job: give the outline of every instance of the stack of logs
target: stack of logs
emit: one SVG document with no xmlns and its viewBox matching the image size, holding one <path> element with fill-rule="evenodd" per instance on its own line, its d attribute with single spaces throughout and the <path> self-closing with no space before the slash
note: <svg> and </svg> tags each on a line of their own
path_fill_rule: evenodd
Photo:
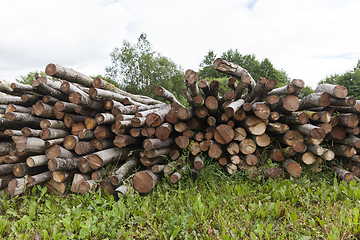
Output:
<svg viewBox="0 0 360 240">
<path fill-rule="evenodd" d="M 353 97 L 347 97 L 347 89 L 340 85 L 320 84 L 315 91 L 299 100 L 298 96 L 305 84 L 301 79 L 295 79 L 287 86 L 276 88 L 276 80 L 261 78 L 256 82 L 246 70 L 239 66 L 219 58 L 214 61 L 214 70 L 230 75 L 227 84 L 230 90 L 222 96 L 218 94 L 219 82 L 215 81 L 198 80 L 197 72 L 186 70 L 184 95 L 190 107 L 185 107 L 168 91 L 160 86 L 155 88 L 155 94 L 172 104 L 167 104 L 149 97 L 130 94 L 99 78 L 94 79 L 68 68 L 53 64 L 47 65 L 45 71 L 50 78 L 35 76 L 31 86 L 13 82 L 10 86 L 1 85 L 1 91 L 9 94 L 0 97 L 1 124 L 0 163 L 0 189 L 6 188 L 12 197 L 21 194 L 29 187 L 43 183 L 50 189 L 64 193 L 68 187 L 74 192 L 83 194 L 99 187 L 111 194 L 125 194 L 128 188 L 121 181 L 134 169 L 139 169 L 133 177 L 133 186 L 140 193 L 149 193 L 163 175 L 167 175 L 173 184 L 186 174 L 195 179 L 204 167 L 204 159 L 208 158 L 218 162 L 229 175 L 245 168 L 253 178 L 261 171 L 265 176 L 273 178 L 282 176 L 284 170 L 293 177 L 300 177 L 305 166 L 314 172 L 322 171 L 325 161 L 332 161 L 335 157 L 343 159 L 344 167 L 327 164 L 342 179 L 349 181 L 360 175 L 360 156 L 356 155 L 356 149 L 360 147 L 358 116 L 360 105 Z M 270 158 L 276 167 L 267 167 Z"/>
</svg>

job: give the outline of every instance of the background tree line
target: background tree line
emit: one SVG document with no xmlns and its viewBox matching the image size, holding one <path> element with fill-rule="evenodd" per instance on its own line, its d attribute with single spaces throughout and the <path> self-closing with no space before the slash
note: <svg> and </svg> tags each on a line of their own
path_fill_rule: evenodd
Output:
<svg viewBox="0 0 360 240">
<path fill-rule="evenodd" d="M 94 77 L 100 77 L 108 81 L 124 90 L 134 94 L 144 95 L 158 99 L 154 94 L 154 88 L 157 86 L 163 86 L 175 95 L 179 101 L 186 105 L 186 101 L 181 90 L 185 88 L 184 79 L 184 70 L 178 65 L 168 58 L 154 51 L 145 33 L 142 33 L 134 45 L 124 39 L 121 48 L 116 47 L 110 54 L 112 64 L 105 69 L 105 76 L 91 76 Z M 277 82 L 277 87 L 285 86 L 291 81 L 284 69 L 276 69 L 268 58 L 259 61 L 254 54 L 243 55 L 237 50 L 230 49 L 218 56 L 213 50 L 209 50 L 200 64 L 198 72 L 199 79 L 205 79 L 209 82 L 216 80 L 220 82 L 219 94 L 223 94 L 230 89 L 227 85 L 228 76 L 218 72 L 213 69 L 213 62 L 218 57 L 237 64 L 249 71 L 255 81 L 261 77 L 268 79 L 274 78 Z M 342 84 L 347 88 L 350 96 L 360 99 L 360 59 L 355 68 L 343 74 L 333 74 L 318 83 Z M 28 84 L 36 72 L 31 72 L 25 76 L 21 76 L 17 81 Z M 305 96 L 314 91 L 311 87 L 306 86 L 302 91 L 299 97 Z M 41 71 L 40 75 L 45 76 L 45 73 Z"/>
</svg>

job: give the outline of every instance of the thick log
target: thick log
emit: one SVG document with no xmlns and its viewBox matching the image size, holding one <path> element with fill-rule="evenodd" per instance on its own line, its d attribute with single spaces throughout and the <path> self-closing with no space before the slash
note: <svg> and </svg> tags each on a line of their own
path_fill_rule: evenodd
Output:
<svg viewBox="0 0 360 240">
<path fill-rule="evenodd" d="M 212 116 L 208 116 L 207 121 L 208 125 L 211 126 L 215 126 L 216 122 L 216 118 Z"/>
<path fill-rule="evenodd" d="M 133 182 L 133 186 L 138 192 L 143 193 L 149 193 L 155 186 L 159 180 L 161 178 L 156 174 L 152 173 L 151 170 L 146 170 L 138 172 L 134 175 Z"/>
<path fill-rule="evenodd" d="M 65 113 L 66 112 L 60 112 L 54 109 L 53 108 L 53 112 L 56 119 L 60 120 L 64 119 Z M 52 181 L 49 181 L 46 183 L 50 182 Z"/>
<path fill-rule="evenodd" d="M 165 140 L 162 140 L 154 138 L 155 139 L 146 139 L 143 141 L 143 145 L 144 149 L 148 151 L 151 150 L 160 149 L 172 146 L 174 143 L 174 138 L 169 138 Z"/>
<path fill-rule="evenodd" d="M 75 153 L 68 150 L 64 148 L 59 145 L 54 145 L 45 151 L 45 153 L 48 159 L 61 158 L 68 158 L 77 157 L 77 155 Z"/>
<path fill-rule="evenodd" d="M 274 161 L 279 162 L 283 161 L 285 158 L 281 150 L 282 149 L 274 149 L 276 148 L 272 149 L 271 155 L 271 159 Z"/>
<path fill-rule="evenodd" d="M 150 127 L 146 126 L 142 128 L 141 131 L 141 135 L 145 137 L 151 137 L 155 135 L 155 129 L 154 127 Z"/>
<path fill-rule="evenodd" d="M 190 142 L 189 139 L 189 137 L 182 135 L 183 136 L 179 136 L 175 138 L 175 142 L 177 146 L 178 146 L 182 149 L 184 149 L 188 147 Z"/>
<path fill-rule="evenodd" d="M 198 76 L 196 72 L 190 69 L 187 69 L 185 73 L 185 84 L 188 90 L 189 94 L 193 97 L 198 96 L 196 95 L 201 95 L 200 91 L 199 91 L 197 83 L 198 79 Z"/>
<path fill-rule="evenodd" d="M 15 143 L 11 142 L 0 142 L 0 156 L 3 155 L 7 155 L 11 150 L 15 150 L 16 148 L 16 147 Z"/>
<path fill-rule="evenodd" d="M 110 179 L 111 180 L 111 184 L 115 186 L 118 186 L 127 174 L 135 168 L 140 162 L 138 158 L 131 158 L 117 170 L 113 173 Z"/>
<path fill-rule="evenodd" d="M 51 172 L 49 171 L 47 171 L 42 173 L 34 175 L 28 178 L 27 181 L 26 187 L 31 187 L 33 186 L 44 182 L 50 180 L 51 176 Z"/>
<path fill-rule="evenodd" d="M 47 140 L 45 141 L 45 145 L 48 149 L 49 148 L 54 145 L 58 145 L 56 144 L 60 145 L 63 144 L 65 138 L 59 138 L 55 139 Z"/>
<path fill-rule="evenodd" d="M 334 139 L 338 139 L 340 140 L 345 138 L 346 136 L 346 132 L 344 127 L 337 125 L 339 126 L 336 126 L 332 127 L 331 132 L 330 130 L 329 136 Z"/>
<path fill-rule="evenodd" d="M 25 113 L 15 112 L 9 112 L 5 114 L 5 119 L 9 121 L 20 121 L 26 123 L 30 123 L 34 124 L 39 125 L 42 119 L 42 118 L 35 117 Z"/>
<path fill-rule="evenodd" d="M 163 123 L 163 124 L 156 128 L 155 132 L 155 136 L 159 139 L 161 140 L 165 140 L 168 139 L 173 130 L 173 128 L 171 124 L 167 123 Z"/>
<path fill-rule="evenodd" d="M 301 176 L 302 172 L 302 168 L 298 163 L 293 160 L 289 158 L 286 158 L 284 162 L 284 167 L 286 170 L 291 176 L 296 178 Z"/>
<path fill-rule="evenodd" d="M 104 140 L 97 139 L 93 139 L 91 142 L 91 145 L 96 149 L 100 151 L 103 150 L 110 148 L 116 147 L 115 146 L 112 139 Z"/>
<path fill-rule="evenodd" d="M 26 162 L 29 167 L 35 167 L 40 166 L 47 165 L 49 160 L 46 156 L 47 155 L 37 155 L 35 156 L 31 156 L 26 159 Z"/>
<path fill-rule="evenodd" d="M 227 164 L 225 167 L 225 171 L 230 175 L 232 175 L 236 173 L 238 168 L 235 164 L 231 163 Z"/>
<path fill-rule="evenodd" d="M 178 110 L 174 110 L 176 109 L 172 107 L 165 117 L 166 121 L 172 124 L 175 124 L 178 120 L 177 113 L 176 111 Z M 180 105 L 179 109 L 181 107 Z"/>
<path fill-rule="evenodd" d="M 140 158 L 140 162 L 145 166 L 147 167 L 151 167 L 158 164 L 163 164 L 161 163 L 165 162 L 165 158 L 161 156 L 153 158 L 148 158 L 144 156 Z M 176 160 L 178 158 L 177 156 Z"/>
<path fill-rule="evenodd" d="M 300 99 L 299 104 L 299 110 L 303 110 L 308 109 L 315 107 L 326 107 L 330 105 L 330 94 L 329 94 L 325 92 L 319 92 L 317 93 L 312 93 Z"/>
<path fill-rule="evenodd" d="M 297 130 L 293 129 L 288 131 L 285 133 L 286 134 L 280 135 L 277 138 L 278 141 L 285 144 L 289 146 L 293 146 L 295 142 L 304 142 L 304 136 Z"/>
<path fill-rule="evenodd" d="M 69 100 L 69 96 L 55 89 L 44 83 L 38 79 L 37 79 L 32 82 L 32 87 L 37 90 L 41 92 L 45 95 L 49 95 L 58 99 L 61 101 L 67 101 Z"/>
<path fill-rule="evenodd" d="M 78 158 L 78 166 L 79 170 L 83 173 L 88 173 L 94 170 L 89 166 L 88 155 L 86 156 L 82 156 Z"/>
<path fill-rule="evenodd" d="M 323 148 L 324 150 L 324 152 L 322 156 L 325 160 L 330 161 L 334 159 L 335 158 L 335 154 L 333 150 L 325 148 Z"/>
<path fill-rule="evenodd" d="M 122 148 L 130 145 L 141 144 L 142 140 L 142 139 L 131 137 L 133 136 L 122 134 L 124 135 L 117 135 L 113 141 L 114 145 L 120 148 Z"/>
<path fill-rule="evenodd" d="M 156 95 L 163 98 L 165 100 L 169 101 L 171 103 L 175 102 L 176 103 L 183 107 L 184 107 L 176 98 L 173 94 L 164 88 L 164 87 L 159 86 L 154 89 L 155 96 Z M 187 80 L 188 82 L 194 80 L 194 78 L 188 78 Z M 196 81 L 195 84 L 196 86 Z"/>
<path fill-rule="evenodd" d="M 90 140 L 95 138 L 94 131 L 87 130 L 84 128 L 83 130 L 79 132 L 78 137 L 83 140 L 90 139 Z"/>
<path fill-rule="evenodd" d="M 132 119 L 131 117 L 131 121 L 130 119 L 132 127 L 137 127 L 135 128 L 144 127 L 146 124 L 146 117 L 133 117 Z M 122 115 L 117 115 L 120 116 Z"/>
<path fill-rule="evenodd" d="M 312 153 L 310 152 L 306 152 L 302 154 L 300 158 L 302 162 L 308 165 L 310 165 L 314 163 L 315 163 L 316 159 L 316 156 Z"/>
<path fill-rule="evenodd" d="M 78 192 L 83 195 L 84 195 L 89 192 L 91 191 L 95 191 L 97 189 L 98 185 L 97 181 L 93 180 L 89 180 L 85 181 L 79 184 L 78 188 Z"/>
<path fill-rule="evenodd" d="M 36 153 L 44 153 L 47 148 L 45 144 L 45 141 L 39 138 L 31 137 L 21 137 L 17 144 L 16 145 L 16 150 L 21 153 L 23 152 Z"/>
<path fill-rule="evenodd" d="M 22 162 L 24 163 L 18 163 L 14 165 L 13 169 L 13 173 L 15 176 L 16 177 L 22 177 L 26 175 L 34 175 L 47 171 L 47 166 L 30 167 L 25 163 L 27 162 Z"/>
<path fill-rule="evenodd" d="M 78 136 L 73 135 L 69 135 L 65 137 L 63 144 L 64 148 L 66 148 L 68 150 L 73 150 L 75 147 L 77 143 L 79 143 L 80 140 Z"/>
<path fill-rule="evenodd" d="M 178 182 L 185 173 L 186 172 L 186 168 L 185 166 L 183 167 L 177 172 L 173 173 L 170 177 L 170 181 L 174 184 Z"/>
<path fill-rule="evenodd" d="M 93 79 L 88 76 L 85 75 L 74 70 L 73 69 L 64 67 L 57 64 L 56 64 L 51 63 L 47 65 L 45 69 L 45 73 L 49 76 L 55 77 L 72 82 L 77 83 L 79 83 L 87 87 L 92 87 L 92 85 Z"/>
<path fill-rule="evenodd" d="M 4 134 L 10 137 L 13 136 L 23 136 L 23 132 L 22 134 L 21 130 L 17 130 L 7 129 L 4 131 Z"/>
<path fill-rule="evenodd" d="M 61 183 L 67 182 L 73 179 L 74 175 L 80 171 L 77 169 L 73 169 L 75 170 L 65 171 L 57 171 L 51 172 L 52 176 L 52 177 L 56 182 Z"/>
<path fill-rule="evenodd" d="M 23 106 L 31 106 L 37 102 L 37 101 L 42 100 L 43 96 L 44 95 L 37 95 L 23 94 L 22 93 L 21 98 L 22 103 L 17 103 L 17 99 L 13 99 L 13 97 L 10 98 L 8 104 L 12 103 L 17 104 Z M 0 97 L 0 103 L 2 102 Z M 16 101 L 11 101 L 14 100 Z"/>
<path fill-rule="evenodd" d="M 67 128 L 71 128 L 74 123 L 78 123 L 79 122 L 83 123 L 87 117 L 87 116 L 80 115 L 74 114 L 65 114 L 64 119 L 64 123 Z"/>
<path fill-rule="evenodd" d="M 280 120 L 289 124 L 305 124 L 309 122 L 309 118 L 307 114 L 304 112 L 291 112 L 287 114 L 285 114 L 280 116 Z"/>
<path fill-rule="evenodd" d="M 77 104 L 63 101 L 58 101 L 58 102 L 54 104 L 54 109 L 60 112 L 70 113 L 74 113 L 75 111 L 75 107 L 76 109 Z"/>
<path fill-rule="evenodd" d="M 48 95 L 47 95 L 43 96 L 43 97 L 41 101 L 45 104 L 52 105 L 52 106 L 58 102 L 59 101 L 58 99 Z"/>
<path fill-rule="evenodd" d="M 234 138 L 235 134 L 233 129 L 231 126 L 223 124 L 217 126 L 215 131 L 214 133 L 214 137 L 215 141 L 221 144 L 227 144 L 231 142 Z"/>
<path fill-rule="evenodd" d="M 97 126 L 94 131 L 94 136 L 98 139 L 104 140 L 105 139 L 114 139 L 115 135 L 111 130 L 111 129 L 105 126 Z"/>
<path fill-rule="evenodd" d="M 268 92 L 269 92 L 274 89 L 277 83 L 275 79 L 270 79 L 269 78 L 262 89 L 253 101 L 254 102 L 261 102 L 268 98 Z"/>
<path fill-rule="evenodd" d="M 170 111 L 171 107 L 170 105 L 165 105 L 162 107 L 157 111 L 146 116 L 146 122 L 147 126 L 154 127 L 160 126 L 164 121 L 165 119 L 166 114 Z"/>
<path fill-rule="evenodd" d="M 271 140 L 268 134 L 264 133 L 261 135 L 255 136 L 255 141 L 257 146 L 261 147 L 265 147 L 269 145 L 271 141 Z"/>
<path fill-rule="evenodd" d="M 84 92 L 79 89 L 75 89 L 78 91 L 76 92 L 72 92 L 68 97 L 69 101 L 76 104 L 93 109 L 101 111 L 103 108 L 103 102 L 101 101 L 95 100 L 91 98 L 90 97 L 87 93 Z"/>
<path fill-rule="evenodd" d="M 329 167 L 335 172 L 336 172 L 338 177 L 343 180 L 347 182 L 353 181 L 354 179 L 354 175 L 350 172 L 342 168 L 334 166 L 331 166 L 333 167 Z"/>
<path fill-rule="evenodd" d="M 250 166 L 255 166 L 258 162 L 258 157 L 256 155 L 252 154 L 247 154 L 249 155 L 246 155 L 244 159 L 247 165 Z"/>
<path fill-rule="evenodd" d="M 305 82 L 303 80 L 299 79 L 294 79 L 291 81 L 291 85 L 295 86 L 293 87 L 295 88 L 293 93 L 292 94 L 296 96 L 298 96 L 300 93 L 303 87 L 305 87 Z"/>
<path fill-rule="evenodd" d="M 268 118 L 270 114 L 270 109 L 265 103 L 259 102 L 256 102 L 252 103 L 252 109 L 255 115 L 260 118 L 263 119 L 268 119 Z"/>
<path fill-rule="evenodd" d="M 315 139 L 323 139 L 325 136 L 326 135 L 324 129 L 321 128 L 313 125 L 311 124 L 303 124 L 301 125 L 292 125 L 291 128 L 294 129 L 295 129 L 306 135 L 310 136 Z"/>
<path fill-rule="evenodd" d="M 218 93 L 220 85 L 220 82 L 216 80 L 213 80 L 210 84 L 210 95 L 213 96 L 219 101 L 220 99 L 219 93 Z"/>
<path fill-rule="evenodd" d="M 88 130 L 90 130 L 95 129 L 98 125 L 95 119 L 96 118 L 86 117 L 84 121 L 85 128 Z"/>
<path fill-rule="evenodd" d="M 331 149 L 335 154 L 336 156 L 340 156 L 349 158 L 353 157 L 356 153 L 356 149 L 354 147 L 346 145 L 334 143 Z"/>
<path fill-rule="evenodd" d="M 352 135 L 356 135 L 360 134 L 360 128 L 358 127 L 354 127 L 356 128 L 345 128 L 345 132 L 348 134 Z"/>
<path fill-rule="evenodd" d="M 54 114 L 53 113 L 53 106 L 46 104 L 41 101 L 37 101 L 32 107 L 32 112 L 37 116 L 47 118 L 55 118 Z"/>
<path fill-rule="evenodd" d="M 230 117 L 234 116 L 235 112 L 237 112 L 245 102 L 243 99 L 239 99 L 233 102 L 225 108 L 225 113 Z"/>
<path fill-rule="evenodd" d="M 269 92 L 268 91 L 268 95 L 274 95 L 279 96 L 293 93 L 295 89 L 295 86 L 291 84 L 288 85 L 274 89 Z"/>
<path fill-rule="evenodd" d="M 25 127 L 21 129 L 21 133 L 22 131 L 23 136 L 28 137 L 40 137 L 41 130 L 33 129 L 32 129 L 28 127 Z"/>
<path fill-rule="evenodd" d="M 266 79 L 262 77 L 261 76 L 255 86 L 247 96 L 245 99 L 246 102 L 252 102 L 258 95 L 259 94 L 260 94 L 264 87 L 266 83 Z"/>
<path fill-rule="evenodd" d="M 78 193 L 78 189 L 79 185 L 83 182 L 91 179 L 89 175 L 88 174 L 80 173 L 76 173 L 73 178 L 71 189 L 71 192 L 76 193 Z"/>
<path fill-rule="evenodd" d="M 343 139 L 333 139 L 335 142 L 340 143 L 351 146 L 356 148 L 360 148 L 360 138 L 356 136 L 351 134 L 352 135 L 349 135 Z"/>
<path fill-rule="evenodd" d="M 268 121 L 263 119 L 261 119 L 255 116 L 251 115 L 251 116 L 246 117 L 245 121 L 240 123 L 242 127 L 243 127 L 249 132 L 254 135 L 260 135 L 264 133 L 265 133 L 267 127 Z"/>
<path fill-rule="evenodd" d="M 195 113 L 196 113 L 197 120 L 198 119 L 200 120 L 198 121 L 205 122 L 206 119 L 207 121 L 208 115 L 208 110 L 204 105 L 203 107 L 197 108 Z"/>
<path fill-rule="evenodd" d="M 132 128 L 129 133 L 131 133 L 129 134 L 133 137 L 141 137 L 142 136 L 141 133 L 142 128 Z"/>
<path fill-rule="evenodd" d="M 283 174 L 283 169 L 278 167 L 272 167 L 274 168 L 269 168 L 264 170 L 264 176 L 267 176 L 265 177 L 275 179 L 279 178 L 282 178 Z"/>
<path fill-rule="evenodd" d="M 94 152 L 97 151 L 92 145 L 90 141 L 88 142 L 82 141 L 78 143 L 77 143 L 74 149 L 75 153 L 81 156 L 82 155 L 86 155 Z"/>
<path fill-rule="evenodd" d="M 0 176 L 5 175 L 12 173 L 13 173 L 13 171 L 15 164 L 0 164 Z"/>
<path fill-rule="evenodd" d="M 14 197 L 23 194 L 25 189 L 25 178 L 16 178 L 12 180 L 11 180 L 8 185 L 8 191 L 11 197 Z"/>
<path fill-rule="evenodd" d="M 53 172 L 56 171 L 67 171 L 75 169 L 79 168 L 78 167 L 78 162 L 79 158 L 77 157 L 72 157 L 70 158 L 56 158 L 48 160 L 48 164 L 47 165 L 49 170 Z"/>
<path fill-rule="evenodd" d="M 230 155 L 235 155 L 239 153 L 240 151 L 239 144 L 235 142 L 232 142 L 227 145 L 227 150 Z"/>
<path fill-rule="evenodd" d="M 353 128 L 357 127 L 359 123 L 359 119 L 357 114 L 351 113 L 341 113 L 337 116 L 338 118 L 338 124 L 342 126 Z"/>
<path fill-rule="evenodd" d="M 334 111 L 342 112 L 355 113 L 359 114 L 360 112 L 360 103 L 358 100 L 354 106 L 330 106 L 332 107 Z"/>
<path fill-rule="evenodd" d="M 330 105 L 335 106 L 354 106 L 356 103 L 356 99 L 353 97 L 337 98 L 331 97 L 330 100 Z"/>
<path fill-rule="evenodd" d="M 84 124 L 81 122 L 75 122 L 77 123 L 73 123 L 71 129 L 71 134 L 74 135 L 78 136 L 80 132 L 84 131 L 84 128 L 86 131 Z"/>
<path fill-rule="evenodd" d="M 281 113 L 287 114 L 289 112 L 293 112 L 298 110 L 299 108 L 299 101 L 298 97 L 294 95 L 288 94 L 279 99 L 279 102 L 276 104 L 269 106 L 271 107 L 271 111 L 275 111 Z"/>
<path fill-rule="evenodd" d="M 231 63 L 220 58 L 218 58 L 214 61 L 213 66 L 213 68 L 218 71 L 229 75 L 235 77 L 239 79 L 243 76 L 241 75 L 248 75 L 250 79 L 249 80 L 250 87 L 250 91 L 255 87 L 256 83 L 255 81 L 248 72 L 247 70 L 234 63 Z M 236 97 L 235 100 L 237 100 Z"/>
<path fill-rule="evenodd" d="M 19 112 L 29 114 L 31 114 L 32 111 L 31 108 L 13 104 L 10 104 L 6 105 L 5 113 L 10 112 Z"/>
<path fill-rule="evenodd" d="M 6 189 L 4 188 L 8 187 L 9 182 L 14 179 L 15 179 L 15 176 L 11 173 L 6 175 L 1 175 L 0 178 L 0 190 L 2 189 Z M 1 192 L 0 194 L 1 196 Z"/>
<path fill-rule="evenodd" d="M 97 110 L 85 107 L 80 105 L 76 105 L 75 110 L 76 113 L 82 115 L 89 117 L 95 117 L 96 115 L 99 111 L 100 110 Z"/>
<path fill-rule="evenodd" d="M 319 156 L 322 156 L 324 153 L 324 148 L 318 145 L 308 145 L 307 149 L 311 152 Z"/>
<path fill-rule="evenodd" d="M 346 88 L 342 85 L 325 84 L 321 84 L 317 86 L 315 90 L 316 93 L 321 92 L 325 92 L 329 94 L 333 97 L 338 98 L 344 98 L 346 97 L 348 92 Z"/>
<path fill-rule="evenodd" d="M 255 152 L 256 148 L 256 143 L 251 139 L 245 139 L 240 142 L 239 146 L 241 153 L 246 154 L 251 154 Z"/>
<path fill-rule="evenodd" d="M 40 127 L 43 129 L 51 128 L 56 129 L 60 129 L 65 130 L 66 128 L 65 124 L 64 122 L 59 120 L 55 120 L 43 119 L 40 123 Z"/>
<path fill-rule="evenodd" d="M 41 130 L 40 135 L 41 139 L 45 140 L 49 139 L 53 139 L 64 138 L 69 135 L 69 132 L 65 130 L 52 128 L 48 128 Z"/>
<path fill-rule="evenodd" d="M 87 155 L 88 160 L 89 164 L 90 167 L 95 170 L 111 162 L 121 161 L 121 162 L 127 159 L 131 153 L 132 149 L 133 148 L 120 148 L 122 149 L 116 148 L 112 148 L 108 149 L 97 152 Z"/>
</svg>

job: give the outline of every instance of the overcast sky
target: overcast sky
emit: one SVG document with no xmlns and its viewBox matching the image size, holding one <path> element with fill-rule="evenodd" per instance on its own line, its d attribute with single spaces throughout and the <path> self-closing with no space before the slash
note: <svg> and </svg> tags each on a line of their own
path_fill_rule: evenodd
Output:
<svg viewBox="0 0 360 240">
<path fill-rule="evenodd" d="M 318 82 L 331 74 L 342 73 L 352 69 L 360 58 L 360 37 L 359 24 L 360 0 L 224 0 L 220 1 L 206 0 L 201 1 L 189 0 L 174 1 L 170 0 L 60 0 L 10 0 L 0 0 L 0 79 L 12 81 L 22 75 L 26 75 L 29 71 L 44 70 L 47 63 L 56 63 L 90 75 L 105 74 L 105 66 L 111 65 L 110 52 L 116 47 L 121 47 L 124 39 L 134 44 L 141 33 L 145 33 L 154 50 L 169 58 L 184 69 L 198 70 L 200 63 L 209 50 L 213 50 L 218 56 L 230 49 L 236 49 L 243 54 L 255 54 L 258 60 L 269 58 L 275 68 L 285 70 L 290 78 L 299 78 L 304 80 L 306 84 L 314 88 Z"/>
</svg>

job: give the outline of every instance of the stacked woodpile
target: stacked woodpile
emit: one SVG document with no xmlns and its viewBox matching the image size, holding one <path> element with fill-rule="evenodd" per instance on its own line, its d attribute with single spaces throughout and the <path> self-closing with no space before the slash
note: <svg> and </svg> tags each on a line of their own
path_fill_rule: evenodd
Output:
<svg viewBox="0 0 360 240">
<path fill-rule="evenodd" d="M 216 70 L 229 75 L 228 84 L 230 90 L 221 97 L 218 92 L 219 81 L 198 80 L 197 72 L 186 70 L 184 95 L 190 107 L 185 107 L 168 91 L 160 86 L 155 89 L 155 94 L 171 104 L 169 104 L 144 96 L 130 94 L 99 78 L 94 79 L 68 68 L 53 64 L 46 66 L 45 72 L 50 78 L 35 76 L 31 85 L 16 83 L 1 86 L 1 91 L 7 94 L 0 97 L 1 124 L 0 163 L 0 189 L 6 189 L 13 196 L 21 194 L 28 188 L 37 184 L 44 184 L 50 189 L 64 193 L 68 187 L 75 193 L 79 192 L 83 194 L 99 187 L 111 194 L 125 194 L 127 190 L 122 181 L 134 169 L 139 169 L 133 177 L 133 187 L 141 193 L 149 193 L 164 175 L 168 175 L 171 182 L 176 183 L 185 175 L 195 178 L 204 167 L 205 157 L 218 162 L 228 174 L 233 174 L 245 168 L 253 177 L 261 171 L 265 176 L 273 178 L 283 176 L 284 170 L 293 177 L 301 176 L 304 166 L 314 172 L 320 171 L 324 161 L 331 161 L 336 157 L 344 159 L 345 167 L 335 166 L 330 167 L 345 181 L 349 181 L 360 175 L 360 156 L 356 155 L 356 149 L 360 147 L 358 116 L 360 105 L 353 97 L 347 97 L 347 89 L 340 85 L 321 84 L 317 87 L 316 92 L 299 99 L 299 94 L 304 85 L 303 80 L 295 79 L 287 86 L 276 88 L 276 80 L 261 78 L 256 82 L 246 70 L 239 66 L 218 58 L 213 64 Z M 278 167 L 267 167 L 267 159 L 271 159 Z"/>
</svg>

